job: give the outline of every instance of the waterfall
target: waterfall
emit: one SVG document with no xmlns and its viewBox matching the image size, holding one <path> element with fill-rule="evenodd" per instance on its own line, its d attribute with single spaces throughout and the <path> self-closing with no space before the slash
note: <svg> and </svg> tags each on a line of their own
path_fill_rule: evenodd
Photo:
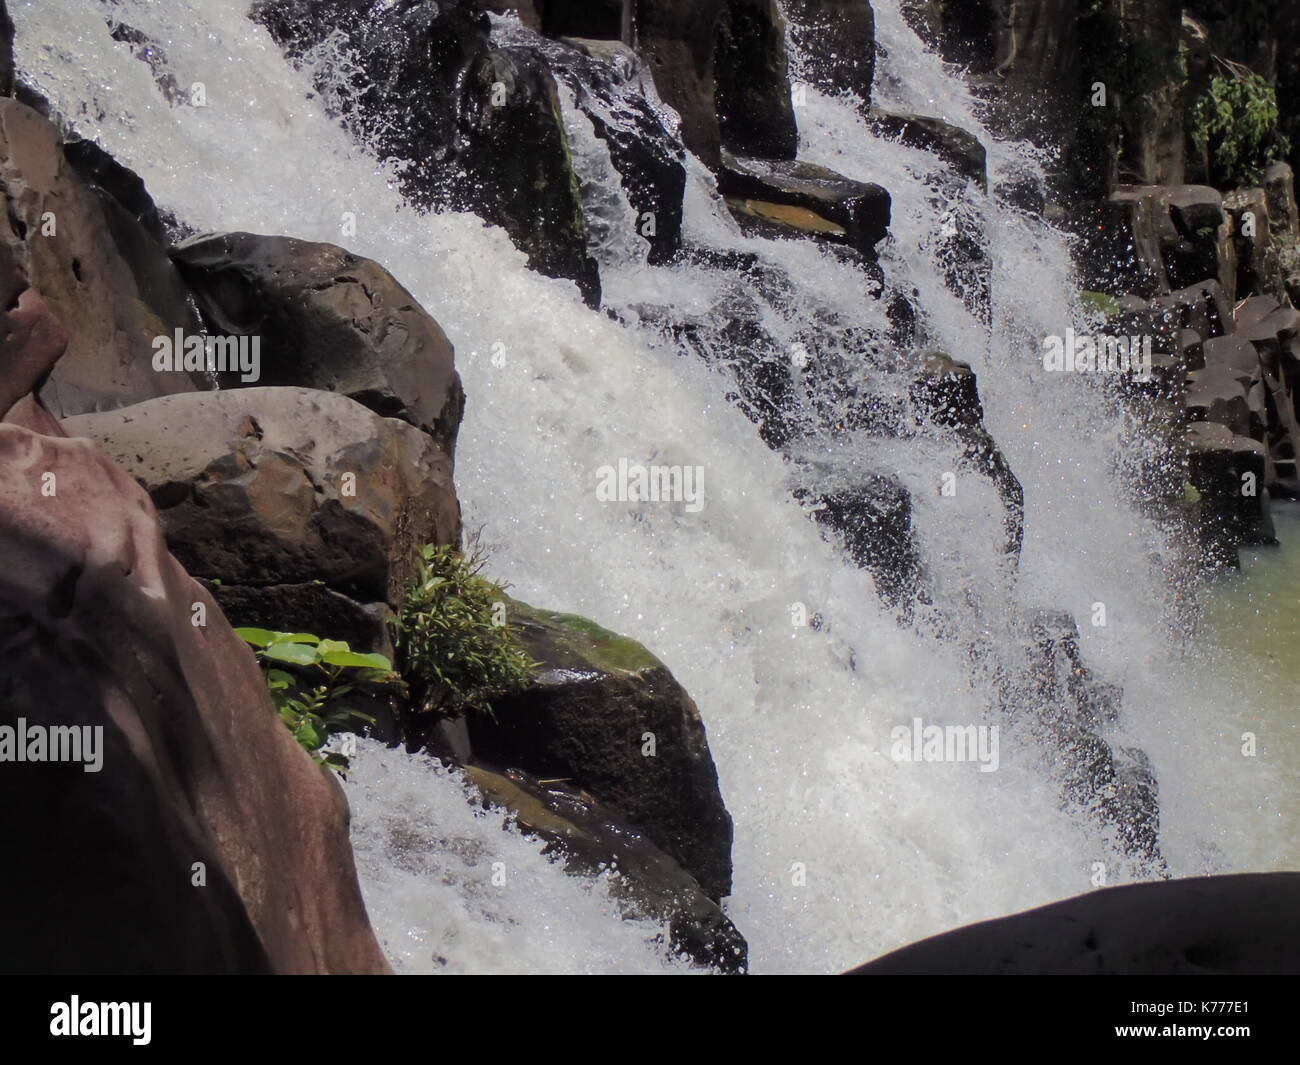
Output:
<svg viewBox="0 0 1300 1065">
<path fill-rule="evenodd" d="M 937 157 L 874 133 L 850 100 L 809 90 L 798 110 L 802 158 L 886 187 L 894 197 L 891 237 L 879 250 L 888 286 L 915 294 L 926 344 L 973 365 L 991 430 L 1025 489 L 1025 536 L 1018 574 L 1003 559 L 1000 504 L 992 488 L 975 482 L 955 500 L 939 496 L 939 475 L 957 460 L 944 438 L 814 437 L 803 462 L 773 452 L 738 405 L 728 359 L 695 357 L 663 332 L 654 307 L 709 329 L 724 324 L 734 279 L 705 261 L 653 267 L 617 228 L 627 206 L 590 124 L 568 98 L 565 115 L 581 179 L 607 220 L 600 255 L 608 315 L 585 307 L 574 284 L 534 274 L 504 233 L 465 213 L 420 214 L 401 199 L 395 161 L 375 160 L 330 117 L 307 72 L 292 69 L 263 29 L 246 18 L 249 0 L 117 0 L 110 13 L 151 36 L 178 86 L 205 85 L 206 106 L 168 103 L 151 68 L 110 37 L 100 0 L 17 0 L 18 67 L 72 127 L 139 173 L 158 204 L 194 230 L 245 230 L 339 243 L 386 266 L 446 329 L 469 396 L 456 469 L 467 529 L 481 528 L 491 572 L 527 601 L 582 614 L 646 644 L 699 703 L 736 833 L 730 917 L 748 939 L 755 972 L 834 972 L 940 930 L 1091 890 L 1096 862 L 1125 877 L 1097 823 L 1063 808 L 1043 750 L 1014 729 L 1004 732 L 998 773 L 969 764 L 903 764 L 890 758 L 890 730 L 919 717 L 932 724 L 993 722 L 989 683 L 969 654 L 979 644 L 996 661 L 1014 658 L 1009 619 L 1026 609 L 1070 610 L 1078 620 L 1088 665 L 1126 691 L 1119 735 L 1150 753 L 1161 788 L 1162 849 L 1175 875 L 1262 867 L 1273 825 L 1261 813 L 1275 783 L 1235 754 L 1237 680 L 1201 668 L 1170 630 L 1173 556 L 1160 529 L 1131 503 L 1124 458 L 1143 444 L 1115 402 L 1083 375 L 1035 374 L 1042 337 L 1062 334 L 1080 315 L 1066 238 L 996 195 L 1000 182 L 1040 171 L 1032 152 L 988 133 L 969 94 L 907 27 L 894 0 L 877 0 L 883 104 L 943 117 L 977 134 L 988 150 L 991 192 L 954 187 Z M 499 815 L 471 811 L 454 773 L 363 742 L 348 785 L 362 888 L 381 939 L 399 971 L 667 971 L 685 967 L 664 955 L 654 927 L 618 920 L 606 887 L 566 875 Z M 865 273 L 813 244 L 745 237 L 726 213 L 703 166 L 688 159 L 686 235 L 694 246 L 750 253 L 792 281 L 784 295 L 751 292 L 768 333 L 793 346 L 826 317 L 879 333 L 887 327 L 885 300 L 870 297 Z M 910 489 L 931 604 L 907 625 L 881 604 L 871 577 L 823 537 L 795 496 L 812 478 L 859 468 L 887 471 Z M 597 501 L 596 469 L 619 459 L 705 467 L 707 506 L 696 515 Z M 976 225 L 993 262 L 990 326 L 950 289 L 943 237 L 955 225 Z M 885 373 L 845 343 L 833 356 L 874 387 Z M 791 625 L 792 603 L 822 616 L 820 628 Z M 1095 603 L 1106 604 L 1107 625 L 1087 624 Z M 490 883 L 496 861 L 510 871 L 504 886 Z"/>
</svg>

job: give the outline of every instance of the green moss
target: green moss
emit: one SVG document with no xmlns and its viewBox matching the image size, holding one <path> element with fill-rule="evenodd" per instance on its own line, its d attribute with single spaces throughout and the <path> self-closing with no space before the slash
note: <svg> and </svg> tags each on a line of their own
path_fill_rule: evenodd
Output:
<svg viewBox="0 0 1300 1065">
<path fill-rule="evenodd" d="M 511 626 L 517 630 L 520 640 L 534 657 L 549 668 L 594 672 L 642 672 L 662 667 L 662 663 L 637 641 L 610 631 L 583 616 L 539 609 L 517 600 L 509 600 L 508 607 Z"/>
</svg>

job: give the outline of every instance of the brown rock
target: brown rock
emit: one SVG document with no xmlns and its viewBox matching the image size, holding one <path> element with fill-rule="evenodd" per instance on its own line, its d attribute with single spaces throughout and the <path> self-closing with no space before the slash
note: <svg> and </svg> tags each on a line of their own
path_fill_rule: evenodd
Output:
<svg viewBox="0 0 1300 1065">
<path fill-rule="evenodd" d="M 94 438 L 148 490 L 158 508 L 170 547 L 192 575 L 236 585 L 267 586 L 318 581 L 363 602 L 396 602 L 412 575 L 415 548 L 426 542 L 455 543 L 459 535 L 459 513 L 449 462 L 432 438 L 399 420 L 382 418 L 345 396 L 302 388 L 251 388 L 162 398 L 119 411 L 65 420 L 68 433 Z"/>
<path fill-rule="evenodd" d="M 0 99 L 0 178 L 9 207 L 0 224 L 0 259 L 11 264 L 23 282 L 38 291 L 70 336 L 67 351 L 40 392 L 44 403 L 57 417 L 120 406 L 162 395 L 193 391 L 202 385 L 183 373 L 156 373 L 152 367 L 153 339 L 179 328 L 198 333 L 199 321 L 186 309 L 182 284 L 159 242 L 108 195 L 99 193 L 67 162 L 57 129 L 36 112 L 13 99 Z"/>
<path fill-rule="evenodd" d="M 145 493 L 90 441 L 40 436 L 11 424 L 0 429 L 0 651 L 8 664 L 0 688 L 0 723 L 103 728 L 97 773 L 77 761 L 7 763 L 0 767 L 0 826 L 8 854 L 0 919 L 4 970 L 12 972 L 213 973 L 382 973 L 388 968 L 366 919 L 348 842 L 346 802 L 338 785 L 310 760 L 277 718 L 251 651 L 236 637 L 209 596 L 168 556 L 155 513 Z M 56 475 L 54 495 L 41 494 L 43 472 Z M 205 626 L 192 624 L 196 604 L 206 609 Z"/>
<path fill-rule="evenodd" d="M 261 337 L 261 385 L 299 385 L 342 393 L 384 416 L 403 419 L 435 436 L 451 461 L 464 404 L 452 346 L 438 324 L 383 266 L 333 245 L 243 233 L 198 236 L 179 245 L 173 254 L 208 319 L 224 334 Z"/>
</svg>

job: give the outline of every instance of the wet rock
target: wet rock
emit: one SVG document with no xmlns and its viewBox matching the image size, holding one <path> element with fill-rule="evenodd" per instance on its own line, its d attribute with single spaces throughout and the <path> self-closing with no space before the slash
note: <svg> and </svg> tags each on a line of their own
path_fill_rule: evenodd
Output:
<svg viewBox="0 0 1300 1065">
<path fill-rule="evenodd" d="M 724 155 L 718 186 L 733 210 L 825 239 L 844 243 L 873 259 L 875 245 L 888 234 L 891 201 L 888 192 L 879 186 L 856 181 L 814 164 Z"/>
<path fill-rule="evenodd" d="M 824 92 L 837 95 L 848 89 L 866 105 L 870 103 L 876 61 L 875 20 L 871 5 L 865 0 L 786 0 L 784 8 L 789 21 L 789 32 L 802 55 L 807 74 L 811 76 L 811 83 Z"/>
<path fill-rule="evenodd" d="M 534 684 L 526 691 L 496 700 L 492 716 L 474 714 L 466 721 L 475 761 L 522 770 L 546 780 L 561 780 L 594 796 L 680 864 L 715 902 L 731 892 L 732 821 L 723 803 L 703 723 L 697 707 L 666 667 L 637 642 L 614 634 L 581 617 L 541 610 L 509 599 L 506 615 L 524 650 L 541 666 Z"/>
<path fill-rule="evenodd" d="M 661 97 L 681 116 L 684 144 L 710 167 L 717 168 L 722 146 L 736 153 L 793 160 L 799 142 L 790 92 L 784 25 L 774 0 L 642 0 L 634 6 L 633 27 L 637 48 L 647 59 Z"/>
<path fill-rule="evenodd" d="M 0 693 L 0 720 L 102 730 L 101 771 L 87 772 L 76 761 L 10 763 L 0 775 L 0 830 L 16 860 L 7 869 L 0 933 L 6 943 L 2 967 L 11 973 L 381 973 L 389 970 L 366 918 L 348 841 L 348 805 L 336 781 L 312 763 L 278 719 L 255 661 L 209 596 L 170 557 L 148 496 L 90 441 L 38 435 L 13 425 L 0 425 L 0 551 L 8 562 L 0 576 L 0 647 L 8 664 Z M 58 491 L 46 497 L 38 490 L 39 470 L 56 474 Z M 207 613 L 202 625 L 194 624 L 196 604 Z"/>
<path fill-rule="evenodd" d="M 252 12 L 293 59 L 336 32 L 344 32 L 362 70 L 364 89 L 341 97 L 320 85 L 351 127 L 382 155 L 408 162 L 401 176 L 403 191 L 416 205 L 474 211 L 505 230 L 538 272 L 574 280 L 590 305 L 599 304 L 599 273 L 587 250 L 587 233 L 554 79 L 535 54 L 526 49 L 493 46 L 489 18 L 473 0 L 375 2 L 367 0 L 262 0 Z"/>
<path fill-rule="evenodd" d="M 907 946 L 852 971 L 856 975 L 942 974 L 1101 975 L 1223 975 L 1294 974 L 1300 970 L 1300 931 L 1290 916 L 1300 904 L 1300 873 L 1263 873 L 1197 878 L 1128 885 L 1093 892 L 1024 913 L 975 924 Z"/>
<path fill-rule="evenodd" d="M 454 365 L 454 349 L 439 325 L 381 265 L 332 245 L 244 233 L 198 235 L 178 246 L 173 255 L 214 329 L 227 335 L 260 337 L 261 385 L 301 385 L 344 394 L 384 417 L 399 418 L 430 434 L 451 461 L 464 405 L 464 393 Z M 223 382 L 227 388 L 241 384 L 237 378 Z"/>
<path fill-rule="evenodd" d="M 747 943 L 716 902 L 686 870 L 636 828 L 623 823 L 615 813 L 583 790 L 514 770 L 498 773 L 476 765 L 466 769 L 466 776 L 487 803 L 510 810 L 521 831 L 548 841 L 548 849 L 561 855 L 569 872 L 590 877 L 612 871 L 619 874 L 606 883 L 625 917 L 637 919 L 649 918 L 667 925 L 669 948 L 710 969 L 731 975 L 747 971 Z"/>
<path fill-rule="evenodd" d="M 546 35 L 577 37 L 607 40 L 630 41 L 633 4 L 628 0 L 541 0 L 541 29 Z"/>
<path fill-rule="evenodd" d="M 319 582 L 358 601 L 397 603 L 414 572 L 414 553 L 422 543 L 458 543 L 459 511 L 447 458 L 431 438 L 401 421 L 382 418 L 348 398 L 333 393 L 286 387 L 241 389 L 163 398 L 119 411 L 66 419 L 68 433 L 93 438 L 150 492 L 173 553 L 192 575 L 237 586 L 264 587 Z"/>
<path fill-rule="evenodd" d="M 818 495 L 814 515 L 817 522 L 841 537 L 845 548 L 854 563 L 871 573 L 882 600 L 891 607 L 905 610 L 920 589 L 921 561 L 913 539 L 911 495 L 898 479 L 886 474 L 871 474 L 861 477 L 856 485 L 830 490 Z"/>
<path fill-rule="evenodd" d="M 975 135 L 964 129 L 930 116 L 889 112 L 873 106 L 868 113 L 869 120 L 879 133 L 912 147 L 931 152 L 947 163 L 960 175 L 973 181 L 982 189 L 987 189 L 987 169 L 985 148 Z"/>
<path fill-rule="evenodd" d="M 190 392 L 209 384 L 196 374 L 154 372 L 152 339 L 172 335 L 176 329 L 199 333 L 199 321 L 186 297 L 184 286 L 149 224 L 140 222 L 111 192 L 86 181 L 66 156 L 57 129 L 37 113 L 14 99 L 0 99 L 0 176 L 9 206 L 0 228 L 0 255 L 41 297 L 69 334 L 68 349 L 41 386 L 41 401 L 56 417 L 120 406 L 166 394 Z M 123 182 L 119 168 L 108 185 L 120 191 Z"/>
<path fill-rule="evenodd" d="M 1189 480 L 1201 497 L 1201 529 L 1206 557 L 1212 565 L 1238 566 L 1237 548 L 1243 544 L 1265 544 L 1277 542 L 1272 529 L 1267 488 L 1267 450 L 1259 441 L 1235 434 L 1229 426 L 1204 421 L 1192 423 L 1187 432 L 1189 451 Z"/>
<path fill-rule="evenodd" d="M 567 48 L 553 42 L 546 54 L 555 73 L 573 93 L 577 105 L 591 122 L 596 135 L 605 143 L 628 200 L 634 210 L 637 231 L 650 245 L 648 260 L 652 265 L 670 262 L 682 248 L 683 199 L 686 186 L 685 154 L 679 142 L 679 131 L 664 109 L 655 105 L 656 95 L 653 82 L 641 58 L 630 47 L 610 41 L 570 40 Z"/>
</svg>

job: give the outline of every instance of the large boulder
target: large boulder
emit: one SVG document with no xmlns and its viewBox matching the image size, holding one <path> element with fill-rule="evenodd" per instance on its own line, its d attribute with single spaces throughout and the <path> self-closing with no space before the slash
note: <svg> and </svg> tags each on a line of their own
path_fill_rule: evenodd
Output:
<svg viewBox="0 0 1300 1065">
<path fill-rule="evenodd" d="M 716 902 L 731 892 L 732 821 L 722 801 L 702 719 L 693 701 L 662 663 L 635 641 L 612 633 L 579 616 L 543 611 L 510 599 L 506 618 L 526 651 L 540 667 L 533 685 L 521 693 L 495 700 L 492 716 L 473 714 L 467 721 L 474 759 L 487 765 L 523 770 L 545 780 L 562 780 L 593 795 L 617 816 L 632 825 L 685 869 Z"/>
<path fill-rule="evenodd" d="M 197 236 L 178 245 L 173 254 L 207 318 L 219 333 L 260 338 L 261 385 L 298 385 L 331 391 L 350 397 L 384 417 L 402 419 L 434 436 L 450 462 L 464 406 L 464 395 L 454 363 L 454 349 L 438 324 L 383 266 L 333 245 L 244 232 Z"/>
<path fill-rule="evenodd" d="M 739 153 L 791 160 L 796 155 L 798 136 L 790 90 L 784 23 L 774 0 L 636 0 L 632 19 L 636 46 L 646 57 L 661 97 L 681 116 L 684 145 L 711 167 L 718 166 L 722 146 Z"/>
<path fill-rule="evenodd" d="M 1300 929 L 1293 917 L 1300 903 L 1300 873 L 1282 872 L 1197 878 L 1127 885 L 1094 892 L 1019 914 L 974 924 L 912 944 L 853 970 L 852 975 L 1147 975 L 1300 975 Z"/>
<path fill-rule="evenodd" d="M 278 718 L 251 652 L 234 634 L 213 601 L 169 555 L 149 497 L 91 441 L 43 436 L 13 425 L 0 425 L 0 551 L 8 562 L 0 576 L 0 650 L 8 663 L 0 690 L 0 724 L 15 731 L 64 727 L 84 730 L 79 760 L 37 761 L 7 762 L 0 776 L 0 825 L 9 853 L 0 926 L 5 945 L 1 966 L 9 973 L 381 973 L 388 969 L 367 921 L 348 843 L 348 807 L 339 785 L 298 746 Z"/>
<path fill-rule="evenodd" d="M 65 420 L 68 433 L 93 438 L 150 492 L 173 553 L 194 577 L 258 588 L 317 582 L 362 602 L 397 602 L 413 575 L 416 549 L 424 543 L 456 543 L 459 535 L 459 511 L 447 457 L 430 437 L 402 421 L 381 417 L 345 396 L 298 387 L 241 389 L 162 398 L 126 409 Z"/>
<path fill-rule="evenodd" d="M 200 325 L 188 302 L 184 285 L 168 258 L 158 233 L 141 222 L 111 192 L 86 180 L 66 155 L 58 131 L 44 117 L 14 99 L 0 99 L 0 179 L 9 207 L 0 223 L 0 255 L 6 271 L 15 269 L 25 284 L 35 288 L 70 334 L 67 351 L 40 388 L 45 406 L 58 417 L 120 406 L 163 395 L 193 391 L 210 384 L 187 373 L 155 372 L 152 363 L 154 338 L 173 335 L 176 329 L 197 334 Z M 84 161 L 90 153 L 78 148 L 72 158 Z"/>
</svg>

